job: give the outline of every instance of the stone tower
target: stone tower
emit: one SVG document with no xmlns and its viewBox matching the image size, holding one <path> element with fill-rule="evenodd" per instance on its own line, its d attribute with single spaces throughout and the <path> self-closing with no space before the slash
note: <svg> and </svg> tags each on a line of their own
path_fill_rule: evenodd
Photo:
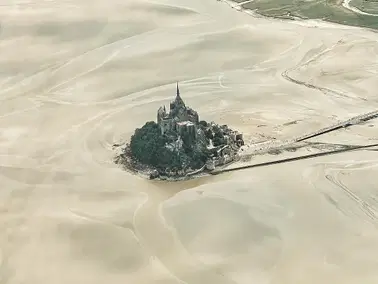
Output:
<svg viewBox="0 0 378 284">
<path fill-rule="evenodd" d="M 176 88 L 176 95 L 175 100 L 170 103 L 170 108 L 169 113 L 165 108 L 165 106 L 158 109 L 157 116 L 157 122 L 161 130 L 162 134 L 166 133 L 168 131 L 188 132 L 191 134 L 196 135 L 197 127 L 196 127 L 199 122 L 199 117 L 196 111 L 186 106 L 180 95 L 179 85 L 177 81 Z"/>
<path fill-rule="evenodd" d="M 170 103 L 170 110 L 173 111 L 174 114 L 178 113 L 181 109 L 185 110 L 186 108 L 185 104 L 180 95 L 179 87 L 177 81 L 176 88 L 176 97 L 174 101 Z"/>
</svg>

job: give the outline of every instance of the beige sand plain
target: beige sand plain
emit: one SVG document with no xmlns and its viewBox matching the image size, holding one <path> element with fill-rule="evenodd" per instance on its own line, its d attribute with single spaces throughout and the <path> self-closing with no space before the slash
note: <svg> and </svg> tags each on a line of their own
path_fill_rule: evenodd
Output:
<svg viewBox="0 0 378 284">
<path fill-rule="evenodd" d="M 155 118 L 155 112 L 160 105 L 169 103 L 174 95 L 176 80 L 180 81 L 182 96 L 190 106 L 198 110 L 203 119 L 225 123 L 245 133 L 248 142 L 255 143 L 275 138 L 285 140 L 328 125 L 343 119 L 378 108 L 377 88 L 378 34 L 360 29 L 315 22 L 290 22 L 252 17 L 215 0 L 101 0 L 61 0 L 51 1 L 2 0 L 0 4 L 1 27 L 0 52 L 0 284 L 102 284 L 106 283 L 161 284 L 189 283 L 194 284 L 319 284 L 378 284 L 378 212 L 378 151 L 360 151 L 174 183 L 152 182 L 125 172 L 113 164 L 113 144 L 127 140 L 135 128 Z M 329 143 L 369 144 L 377 140 L 377 121 L 317 137 L 314 141 Z M 288 76 L 335 91 L 323 92 L 290 82 L 281 75 L 286 71 Z"/>
</svg>

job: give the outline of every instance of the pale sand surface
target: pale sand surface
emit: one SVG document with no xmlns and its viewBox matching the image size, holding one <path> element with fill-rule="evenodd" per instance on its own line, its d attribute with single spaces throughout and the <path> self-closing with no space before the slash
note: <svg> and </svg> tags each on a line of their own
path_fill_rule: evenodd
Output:
<svg viewBox="0 0 378 284">
<path fill-rule="evenodd" d="M 176 183 L 152 182 L 125 172 L 113 164 L 112 144 L 127 140 L 135 129 L 148 120 L 154 120 L 157 107 L 172 100 L 176 80 L 180 81 L 182 94 L 188 105 L 198 110 L 202 118 L 226 124 L 245 133 L 246 141 L 259 142 L 275 138 L 283 140 L 299 136 L 353 116 L 378 109 L 377 89 L 378 35 L 357 28 L 312 22 L 297 23 L 251 17 L 215 0 L 101 1 L 97 0 L 35 1 L 2 0 L 0 6 L 1 25 L 0 58 L 0 284 L 132 283 L 249 284 L 378 283 L 378 216 L 377 151 L 360 151 L 241 171 Z M 330 143 L 369 144 L 377 140 L 377 122 L 373 121 L 319 137 L 311 141 Z M 285 70 L 290 77 L 337 92 L 323 92 L 293 83 L 281 76 Z M 266 155 L 255 159 L 259 161 L 276 159 L 280 156 Z M 310 150 L 300 149 L 298 153 L 309 154 Z"/>
</svg>

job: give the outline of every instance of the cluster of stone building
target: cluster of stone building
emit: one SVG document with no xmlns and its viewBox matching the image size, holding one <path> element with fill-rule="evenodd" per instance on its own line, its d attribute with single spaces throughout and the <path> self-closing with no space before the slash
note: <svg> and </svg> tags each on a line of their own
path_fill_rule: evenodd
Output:
<svg viewBox="0 0 378 284">
<path fill-rule="evenodd" d="M 195 139 L 197 135 L 197 126 L 199 123 L 199 117 L 197 112 L 190 108 L 186 106 L 180 95 L 178 84 L 177 85 L 176 97 L 174 101 L 170 103 L 170 110 L 171 111 L 167 112 L 165 106 L 159 108 L 157 115 L 157 122 L 160 127 L 162 134 L 172 131 L 176 132 L 181 135 L 182 135 L 186 132 L 193 136 Z"/>
<path fill-rule="evenodd" d="M 169 132 L 174 132 L 178 134 L 180 139 L 173 144 L 167 146 L 173 149 L 182 147 L 182 141 L 180 137 L 186 134 L 192 137 L 194 142 L 195 141 L 206 139 L 203 129 L 204 128 L 211 131 L 216 128 L 222 133 L 224 141 L 221 145 L 214 146 L 210 138 L 210 144 L 206 142 L 208 149 L 212 154 L 205 166 L 207 169 L 212 170 L 217 166 L 223 165 L 233 161 L 234 160 L 238 150 L 244 143 L 242 134 L 232 130 L 226 125 L 219 126 L 213 122 L 201 127 L 199 123 L 199 116 L 197 112 L 186 106 L 180 95 L 178 84 L 177 83 L 176 93 L 176 97 L 174 101 L 170 103 L 170 109 L 168 113 L 165 106 L 159 108 L 157 114 L 157 122 L 161 130 L 161 134 L 169 134 Z"/>
<path fill-rule="evenodd" d="M 209 170 L 214 170 L 216 166 L 221 166 L 229 163 L 235 160 L 238 151 L 240 147 L 244 145 L 243 137 L 242 134 L 235 131 L 231 129 L 226 125 L 219 126 L 213 122 L 210 124 L 210 128 L 218 128 L 222 133 L 225 141 L 222 145 L 218 145 L 217 147 L 213 146 L 212 140 L 208 148 L 213 154 L 211 158 L 209 158 L 206 164 L 206 168 Z"/>
</svg>

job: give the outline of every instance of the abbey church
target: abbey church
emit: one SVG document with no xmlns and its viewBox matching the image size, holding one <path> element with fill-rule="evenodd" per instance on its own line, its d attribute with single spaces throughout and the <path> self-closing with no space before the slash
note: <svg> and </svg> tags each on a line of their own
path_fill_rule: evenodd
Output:
<svg viewBox="0 0 378 284">
<path fill-rule="evenodd" d="M 197 132 L 197 126 L 199 122 L 199 117 L 197 112 L 190 108 L 186 106 L 180 95 L 179 87 L 177 82 L 176 91 L 176 97 L 174 101 L 170 103 L 170 109 L 167 113 L 165 106 L 159 108 L 157 115 L 157 122 L 161 130 L 162 134 L 172 131 L 182 134 L 185 132 L 196 138 Z"/>
<path fill-rule="evenodd" d="M 125 147 L 124 156 L 120 156 L 121 162 L 127 165 L 129 162 L 131 168 L 144 171 L 147 169 L 153 171 L 149 173 L 151 179 L 159 177 L 174 177 L 172 178 L 194 175 L 206 170 L 212 171 L 216 167 L 230 163 L 238 159 L 238 151 L 244 144 L 243 135 L 225 125 L 219 125 L 212 121 L 209 123 L 204 120 L 199 121 L 199 116 L 197 112 L 191 108 L 186 106 L 180 95 L 179 87 L 177 82 L 175 99 L 170 104 L 168 112 L 164 106 L 160 107 L 157 112 L 157 123 L 149 121 L 141 128 L 136 129 L 134 134 L 131 138 L 130 146 Z"/>
</svg>

